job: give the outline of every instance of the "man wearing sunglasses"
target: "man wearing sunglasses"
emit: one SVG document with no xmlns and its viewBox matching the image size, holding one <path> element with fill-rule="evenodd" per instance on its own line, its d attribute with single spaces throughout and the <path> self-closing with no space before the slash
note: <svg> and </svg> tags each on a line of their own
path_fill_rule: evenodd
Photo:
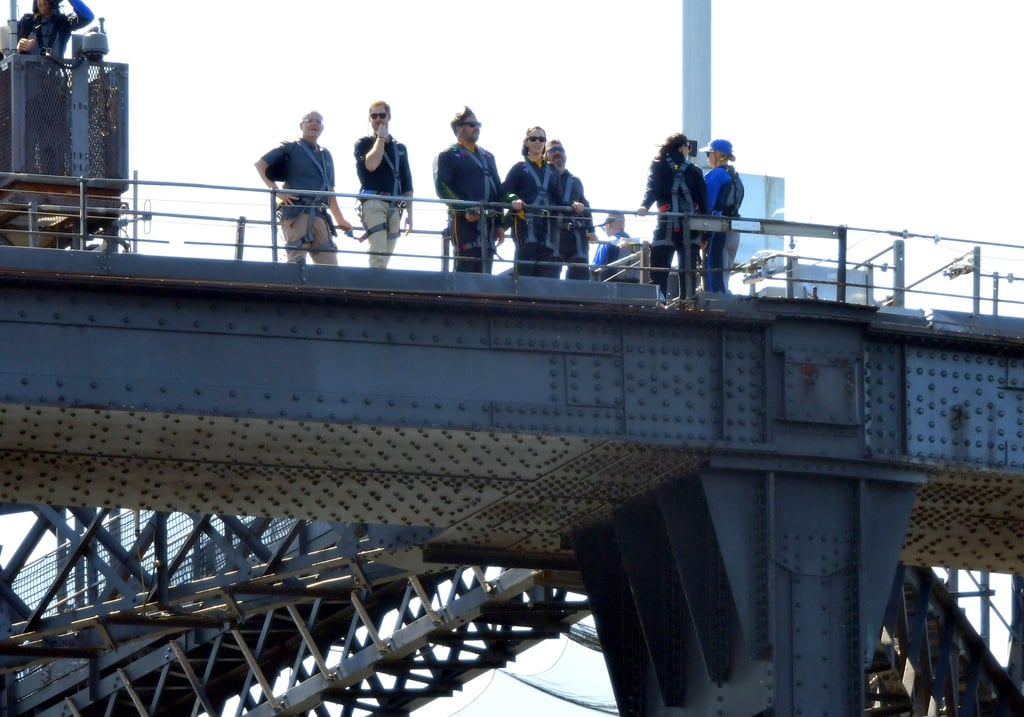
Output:
<svg viewBox="0 0 1024 717">
<path fill-rule="evenodd" d="M 362 138 L 355 145 L 356 170 L 360 183 L 361 202 L 359 210 L 366 234 L 359 240 L 368 239 L 369 263 L 370 268 L 386 268 L 400 235 L 401 215 L 405 211 L 405 230 L 408 235 L 412 230 L 412 205 L 397 198 L 401 196 L 413 197 L 413 188 L 407 150 L 404 144 L 398 142 L 388 133 L 391 114 L 389 103 L 377 100 L 369 107 L 369 118 L 372 134 Z"/>
<path fill-rule="evenodd" d="M 501 208 L 493 204 L 508 201 L 501 188 L 501 181 L 493 154 L 477 145 L 481 124 L 469 107 L 462 107 L 449 123 L 457 141 L 437 156 L 434 165 L 435 188 L 440 199 L 453 200 L 449 205 L 447 235 L 455 248 L 455 272 L 491 273 L 495 246 L 504 240 L 504 228 L 501 221 Z"/>
<path fill-rule="evenodd" d="M 567 264 L 566 279 L 590 280 L 589 257 L 589 243 L 596 240 L 589 201 L 585 198 L 583 185 L 580 179 L 566 169 L 566 151 L 560 140 L 552 139 L 546 143 L 546 159 L 556 170 L 556 185 L 553 193 L 553 203 L 563 208 L 557 215 L 557 248 L 554 260 Z M 558 274 L 562 271 L 559 265 Z"/>
<path fill-rule="evenodd" d="M 557 171 L 545 160 L 546 133 L 542 127 L 535 126 L 527 129 L 523 141 L 521 152 L 523 160 L 515 164 L 505 178 L 502 188 L 511 200 L 512 210 L 506 218 L 506 227 L 511 228 L 516 252 L 516 270 L 519 275 L 557 278 L 562 268 L 553 258 L 558 246 L 558 232 L 551 214 L 552 194 L 557 181 Z"/>
</svg>

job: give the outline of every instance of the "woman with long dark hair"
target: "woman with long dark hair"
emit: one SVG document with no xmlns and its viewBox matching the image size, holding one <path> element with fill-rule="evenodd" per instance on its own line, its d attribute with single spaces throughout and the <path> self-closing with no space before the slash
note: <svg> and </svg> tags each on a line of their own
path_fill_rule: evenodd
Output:
<svg viewBox="0 0 1024 717">
<path fill-rule="evenodd" d="M 652 204 L 656 205 L 660 215 L 653 237 L 651 254 L 652 278 L 663 298 L 668 296 L 668 279 L 673 256 L 677 256 L 681 288 L 687 276 L 692 278 L 695 289 L 700 252 L 700 242 L 697 234 L 691 235 L 689 253 L 686 249 L 680 215 L 707 213 L 707 191 L 702 171 L 689 161 L 690 143 L 685 134 L 677 133 L 669 136 L 660 147 L 649 168 L 645 195 L 637 214 L 644 217 Z"/>
</svg>

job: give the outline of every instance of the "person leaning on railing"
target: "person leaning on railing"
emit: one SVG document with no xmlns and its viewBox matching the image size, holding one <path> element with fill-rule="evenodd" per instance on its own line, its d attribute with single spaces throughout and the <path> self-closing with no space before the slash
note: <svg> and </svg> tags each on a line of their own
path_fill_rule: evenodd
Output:
<svg viewBox="0 0 1024 717">
<path fill-rule="evenodd" d="M 640 250 L 638 242 L 634 241 L 625 230 L 625 215 L 619 211 L 610 211 L 602 225 L 607 236 L 606 240 L 597 240 L 599 245 L 594 257 L 595 273 L 595 279 L 602 281 L 612 281 L 632 283 L 639 283 L 639 272 L 634 269 L 622 269 L 622 264 L 626 263 L 625 258 Z"/>
<path fill-rule="evenodd" d="M 557 170 L 555 187 L 552 193 L 554 204 L 566 208 L 557 215 L 559 241 L 555 260 L 567 264 L 567 279 L 590 280 L 589 255 L 589 243 L 595 239 L 592 217 L 581 180 L 566 169 L 566 151 L 560 140 L 552 139 L 547 142 L 546 151 L 548 160 Z"/>
<path fill-rule="evenodd" d="M 21 54 L 42 54 L 61 59 L 64 55 L 66 46 L 72 32 L 89 24 L 94 18 L 94 14 L 82 0 L 69 0 L 74 12 L 68 16 L 59 11 L 59 0 L 33 0 L 33 12 L 22 16 L 17 25 L 17 51 Z"/>
<path fill-rule="evenodd" d="M 700 244 L 691 240 L 689 248 L 684 245 L 684 234 L 680 214 L 702 214 L 707 212 L 707 191 L 702 171 L 689 161 L 690 142 L 685 134 L 677 133 L 669 136 L 659 149 L 649 168 L 645 194 L 637 213 L 641 217 L 646 216 L 651 205 L 655 203 L 660 214 L 653 238 L 651 254 L 652 277 L 662 295 L 667 297 L 669 272 L 674 254 L 681 273 L 688 256 L 693 268 L 697 268 L 700 258 Z"/>
<path fill-rule="evenodd" d="M 547 140 L 546 132 L 541 126 L 533 126 L 526 130 L 522 144 L 521 153 L 524 158 L 510 169 L 502 185 L 502 191 L 508 196 L 513 208 L 506 216 L 505 225 L 511 230 L 516 252 L 515 261 L 516 272 L 521 276 L 557 278 L 562 268 L 552 260 L 558 247 L 558 232 L 555 220 L 550 215 L 549 207 L 553 190 L 556 184 L 556 170 L 546 161 L 545 148 Z"/>
<path fill-rule="evenodd" d="M 449 204 L 449 221 L 446 232 L 456 251 L 454 267 L 456 272 L 491 273 L 496 244 L 502 244 L 505 232 L 500 210 L 489 205 L 501 202 L 505 199 L 493 154 L 478 145 L 481 124 L 469 107 L 462 107 L 449 123 L 456 141 L 436 157 L 434 164 L 434 181 L 438 197 L 444 200 L 457 200 Z M 466 202 L 480 202 L 475 206 L 467 206 Z"/>
</svg>

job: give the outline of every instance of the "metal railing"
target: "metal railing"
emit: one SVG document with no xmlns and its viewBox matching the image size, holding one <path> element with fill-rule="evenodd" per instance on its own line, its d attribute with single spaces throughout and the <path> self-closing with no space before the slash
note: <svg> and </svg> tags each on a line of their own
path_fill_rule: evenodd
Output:
<svg viewBox="0 0 1024 717">
<path fill-rule="evenodd" d="M 900 231 L 880 230 L 763 219 L 654 214 L 642 217 L 625 210 L 635 243 L 623 258 L 608 267 L 590 265 L 592 278 L 650 283 L 650 239 L 659 218 L 678 218 L 684 243 L 700 243 L 710 231 L 736 232 L 742 236 L 741 261 L 728 270 L 732 291 L 758 297 L 833 301 L 904 310 L 960 310 L 975 314 L 1023 316 L 1024 295 L 1014 277 L 1024 274 L 1024 251 L 1015 243 L 951 238 Z M 276 228 L 277 194 L 262 188 L 130 179 L 122 195 L 125 180 L 0 173 L 0 244 L 270 262 L 283 261 L 284 253 Z M 415 230 L 401 240 L 389 267 L 442 272 L 451 269 L 451 249 L 445 237 L 449 205 L 474 205 L 419 197 L 394 197 L 415 205 Z M 366 266 L 367 253 L 358 219 L 359 194 L 334 193 L 346 217 L 356 228 L 349 236 L 337 235 L 338 263 L 344 266 Z M 702 289 L 702 266 L 672 268 L 670 299 L 691 299 Z M 512 239 L 497 247 L 493 272 L 516 273 Z M 497 212 L 509 211 L 509 204 L 491 203 L 483 208 Z M 743 250 L 744 245 L 769 247 L 752 253 Z M 590 208 L 593 217 L 616 209 Z M 557 207 L 534 207 L 537 211 L 566 209 Z M 985 273 L 989 265 L 1000 270 Z M 296 195 L 324 193 L 288 192 Z"/>
</svg>

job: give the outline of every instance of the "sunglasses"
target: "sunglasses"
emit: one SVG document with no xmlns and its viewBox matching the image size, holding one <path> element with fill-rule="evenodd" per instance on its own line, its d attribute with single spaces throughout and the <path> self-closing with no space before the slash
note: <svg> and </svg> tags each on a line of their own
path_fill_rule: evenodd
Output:
<svg viewBox="0 0 1024 717">
<path fill-rule="evenodd" d="M 371 112 L 369 116 L 370 116 L 371 119 L 386 119 L 387 117 L 387 113 L 375 113 Z"/>
<path fill-rule="evenodd" d="M 472 128 L 478 128 L 482 126 L 482 123 L 473 121 L 468 121 L 466 122 L 461 122 L 459 126 L 464 126 Z"/>
<path fill-rule="evenodd" d="M 544 142 L 546 141 L 546 137 L 538 136 L 530 136 L 529 135 L 528 140 L 532 142 Z"/>
</svg>

